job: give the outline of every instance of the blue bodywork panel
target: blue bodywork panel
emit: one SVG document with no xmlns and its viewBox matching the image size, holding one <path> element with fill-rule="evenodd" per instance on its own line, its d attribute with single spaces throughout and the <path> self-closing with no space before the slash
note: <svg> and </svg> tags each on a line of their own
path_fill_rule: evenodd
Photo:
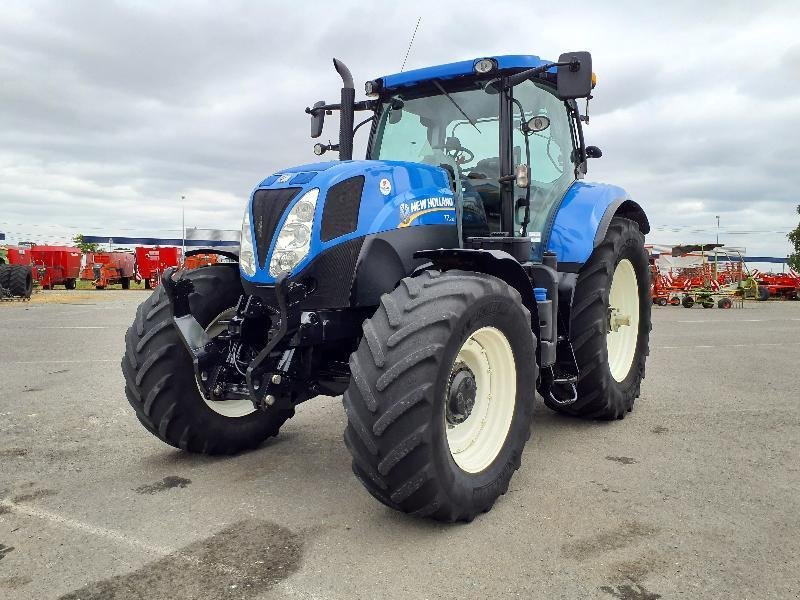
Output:
<svg viewBox="0 0 800 600">
<path fill-rule="evenodd" d="M 509 69 L 524 69 L 537 67 L 550 62 L 534 55 L 501 55 L 503 56 L 484 57 L 412 70 L 382 77 L 383 87 L 387 89 L 415 85 L 433 79 L 447 79 L 462 76 L 475 74 L 474 67 L 475 63 L 484 58 L 492 58 L 496 61 L 500 70 Z"/>
<path fill-rule="evenodd" d="M 608 208 L 617 201 L 629 199 L 627 192 L 619 187 L 606 184 L 575 181 L 564 196 L 556 213 L 549 234 L 545 240 L 547 250 L 555 253 L 559 263 L 585 263 L 595 246 L 595 237 L 602 220 Z"/>
<path fill-rule="evenodd" d="M 302 187 L 300 191 L 281 217 L 269 248 L 270 256 L 279 231 L 292 207 L 307 192 L 315 188 L 320 189 L 315 212 L 309 253 L 291 273 L 298 273 L 324 250 L 357 237 L 407 227 L 449 224 L 456 228 L 455 202 L 445 170 L 426 164 L 399 161 L 353 160 L 307 164 L 282 170 L 263 180 L 256 189 L 277 189 L 289 187 Z M 365 177 L 356 231 L 325 242 L 320 240 L 321 225 L 327 193 L 330 187 L 359 174 Z M 272 284 L 276 280 L 268 272 L 269 261 L 256 255 L 257 269 L 253 277 L 241 272 L 242 277 L 254 283 Z M 255 240 L 255 233 L 252 226 L 254 219 L 250 212 L 251 232 Z M 252 193 L 247 210 L 252 210 Z M 388 187 L 383 180 L 388 180 Z"/>
</svg>

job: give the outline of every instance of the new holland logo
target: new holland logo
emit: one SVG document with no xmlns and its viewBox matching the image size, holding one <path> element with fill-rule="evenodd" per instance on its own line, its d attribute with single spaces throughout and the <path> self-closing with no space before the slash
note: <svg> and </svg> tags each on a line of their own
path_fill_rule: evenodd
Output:
<svg viewBox="0 0 800 600">
<path fill-rule="evenodd" d="M 423 215 L 436 212 L 446 212 L 449 214 L 455 211 L 454 199 L 446 197 L 435 197 L 423 199 L 415 200 L 409 203 L 401 203 L 399 207 L 399 212 L 400 222 L 398 226 L 399 228 L 407 227 L 415 220 Z M 455 219 L 450 218 L 451 222 Z"/>
</svg>

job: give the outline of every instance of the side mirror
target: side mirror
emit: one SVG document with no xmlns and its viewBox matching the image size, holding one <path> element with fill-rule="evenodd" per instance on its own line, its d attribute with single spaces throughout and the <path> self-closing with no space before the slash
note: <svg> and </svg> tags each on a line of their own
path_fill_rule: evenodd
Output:
<svg viewBox="0 0 800 600">
<path fill-rule="evenodd" d="M 523 133 L 537 133 L 546 130 L 550 125 L 550 119 L 542 115 L 535 116 L 523 123 L 522 128 Z"/>
<path fill-rule="evenodd" d="M 319 138 L 323 129 L 325 114 L 325 110 L 320 107 L 325 106 L 325 101 L 322 100 L 315 103 L 309 111 L 311 115 L 311 138 Z"/>
<path fill-rule="evenodd" d="M 602 152 L 600 148 L 596 146 L 586 146 L 586 156 L 589 158 L 598 158 L 602 157 Z"/>
<path fill-rule="evenodd" d="M 563 100 L 588 97 L 591 93 L 592 87 L 592 60 L 589 51 L 563 53 L 559 58 L 559 63 L 570 63 L 565 66 L 558 66 L 557 71 L 557 96 Z"/>
</svg>

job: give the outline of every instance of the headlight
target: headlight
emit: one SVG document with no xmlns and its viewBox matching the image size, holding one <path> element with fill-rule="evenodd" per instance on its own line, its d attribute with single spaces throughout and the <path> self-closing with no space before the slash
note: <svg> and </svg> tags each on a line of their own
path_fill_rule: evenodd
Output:
<svg viewBox="0 0 800 600">
<path fill-rule="evenodd" d="M 269 273 L 274 277 L 292 271 L 309 253 L 313 222 L 319 189 L 313 189 L 303 195 L 290 211 L 278 235 L 272 254 L 269 267 Z"/>
<path fill-rule="evenodd" d="M 250 208 L 249 203 L 245 210 L 242 225 L 239 260 L 241 270 L 248 276 L 253 276 L 255 273 L 255 260 L 253 246 L 253 241 L 250 223 Z"/>
</svg>

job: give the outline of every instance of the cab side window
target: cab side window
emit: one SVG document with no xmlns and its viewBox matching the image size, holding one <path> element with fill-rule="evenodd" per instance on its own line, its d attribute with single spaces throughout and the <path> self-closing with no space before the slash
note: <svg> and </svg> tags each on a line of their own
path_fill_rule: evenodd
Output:
<svg viewBox="0 0 800 600">
<path fill-rule="evenodd" d="M 537 116 L 546 117 L 550 124 L 544 129 L 528 135 L 531 164 L 529 221 L 527 230 L 533 238 L 535 252 L 537 239 L 543 231 L 551 211 L 574 181 L 575 166 L 572 162 L 574 144 L 568 113 L 563 101 L 557 98 L 544 84 L 527 81 L 516 86 L 513 91 L 514 99 L 522 105 L 524 116 L 515 102 L 512 139 L 515 164 L 524 164 L 526 160 L 525 137 L 521 127 L 522 122 Z M 524 218 L 524 208 L 517 208 L 515 212 L 515 228 L 518 235 Z M 514 190 L 516 198 L 525 197 L 525 190 L 518 188 Z"/>
</svg>

